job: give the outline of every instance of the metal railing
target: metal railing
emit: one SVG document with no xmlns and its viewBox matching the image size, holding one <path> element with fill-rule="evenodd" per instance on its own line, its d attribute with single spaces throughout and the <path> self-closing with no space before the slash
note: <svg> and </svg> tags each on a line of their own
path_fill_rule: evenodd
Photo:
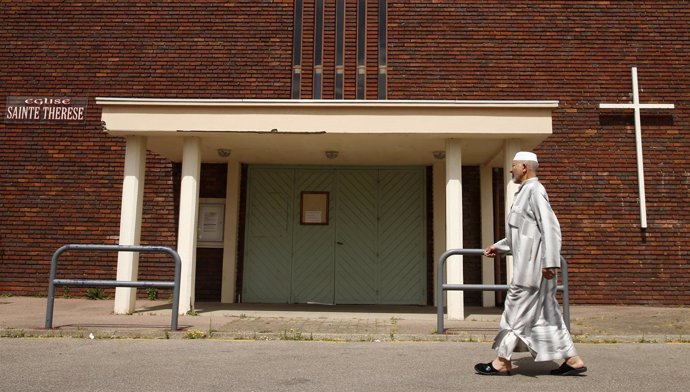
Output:
<svg viewBox="0 0 690 392">
<path fill-rule="evenodd" d="M 169 288 L 173 289 L 173 302 L 172 307 L 171 330 L 178 330 L 178 320 L 180 285 L 181 261 L 179 254 L 174 250 L 168 247 L 160 246 L 139 246 L 117 245 L 97 245 L 69 244 L 60 248 L 53 254 L 51 264 L 48 293 L 48 299 L 45 323 L 45 329 L 52 329 L 55 291 L 55 286 L 98 287 L 119 287 L 142 288 Z M 106 280 L 64 279 L 57 279 L 57 265 L 60 255 L 67 251 L 100 251 L 135 252 L 158 253 L 166 253 L 173 257 L 175 264 L 174 281 L 128 281 Z"/>
<path fill-rule="evenodd" d="M 443 277 L 445 264 L 448 258 L 453 255 L 474 256 L 484 256 L 484 249 L 450 249 L 441 255 L 439 259 L 437 271 L 437 333 L 445 333 L 444 322 L 444 308 L 443 295 L 445 291 L 450 290 L 499 291 L 507 291 L 509 286 L 505 285 L 464 284 L 443 284 Z M 557 285 L 557 290 L 562 291 L 563 303 L 563 315 L 566 326 L 570 330 L 569 292 L 568 289 L 568 270 L 567 261 L 561 256 L 561 279 L 562 285 Z"/>
</svg>

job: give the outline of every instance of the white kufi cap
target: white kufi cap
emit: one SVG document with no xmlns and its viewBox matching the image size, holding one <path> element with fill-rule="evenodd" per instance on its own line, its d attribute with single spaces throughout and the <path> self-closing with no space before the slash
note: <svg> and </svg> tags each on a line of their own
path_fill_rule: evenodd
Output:
<svg viewBox="0 0 690 392">
<path fill-rule="evenodd" d="M 537 155 L 531 152 L 521 151 L 517 153 L 516 154 L 513 160 L 516 161 L 531 161 L 538 162 L 537 157 Z"/>
</svg>

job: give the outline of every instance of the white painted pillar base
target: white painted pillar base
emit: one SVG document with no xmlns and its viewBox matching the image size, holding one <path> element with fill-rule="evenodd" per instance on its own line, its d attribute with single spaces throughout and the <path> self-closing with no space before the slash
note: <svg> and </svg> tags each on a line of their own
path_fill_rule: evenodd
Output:
<svg viewBox="0 0 690 392">
<path fill-rule="evenodd" d="M 181 259 L 182 264 L 181 273 L 180 293 L 179 314 L 185 314 L 194 309 L 195 271 L 196 267 L 196 251 L 200 177 L 201 157 L 201 140 L 196 137 L 188 137 L 184 139 L 181 181 L 179 222 L 178 233 L 178 246 L 177 251 Z"/>
<path fill-rule="evenodd" d="M 146 162 L 146 138 L 139 136 L 127 136 L 124 167 L 124 174 L 121 207 L 121 215 L 119 241 L 119 245 L 140 245 L 140 239 L 143 203 Z M 139 254 L 135 252 L 118 252 L 118 258 L 116 279 L 124 281 L 137 281 Z M 136 300 L 136 288 L 120 288 L 115 289 L 114 314 L 130 314 L 134 312 Z"/>
<path fill-rule="evenodd" d="M 433 263 L 434 301 L 434 306 L 440 306 L 436 303 L 438 294 L 437 289 L 438 283 L 437 279 L 438 275 L 438 261 L 440 257 L 446 250 L 446 217 L 445 213 L 446 209 L 446 190 L 445 161 L 441 160 L 436 160 L 433 165 L 432 171 L 433 203 L 433 257 L 434 265 Z M 445 302 L 439 305 L 444 306 Z"/>
<path fill-rule="evenodd" d="M 450 139 L 446 141 L 446 245 L 448 249 L 463 248 L 463 222 L 462 199 L 462 146 L 459 140 Z M 448 320 L 464 320 L 464 293 L 460 291 L 448 291 L 447 298 Z M 449 257 L 446 265 L 447 279 L 448 284 L 464 284 L 463 265 L 463 257 L 458 255 Z"/>
<path fill-rule="evenodd" d="M 506 184 L 505 191 L 505 216 L 507 220 L 513 201 L 515 192 L 519 189 L 519 185 L 514 183 L 512 180 L 511 170 L 512 166 L 512 161 L 516 153 L 520 151 L 521 147 L 519 140 L 511 139 L 505 141 L 504 156 L 504 180 Z M 513 273 L 513 256 L 506 256 L 506 270 L 507 282 L 509 285 L 512 281 Z"/>
<path fill-rule="evenodd" d="M 225 213 L 224 240 L 222 279 L 221 294 L 221 303 L 236 303 L 235 299 L 237 260 L 237 240 L 238 232 L 240 188 L 241 167 L 239 162 L 228 162 Z"/>
<path fill-rule="evenodd" d="M 494 242 L 493 190 L 493 167 L 489 164 L 480 166 L 480 192 L 481 214 L 481 239 L 482 247 L 485 248 Z M 494 273 L 494 258 L 482 257 L 482 284 L 495 284 Z M 482 291 L 482 303 L 483 307 L 495 307 L 495 291 Z"/>
</svg>

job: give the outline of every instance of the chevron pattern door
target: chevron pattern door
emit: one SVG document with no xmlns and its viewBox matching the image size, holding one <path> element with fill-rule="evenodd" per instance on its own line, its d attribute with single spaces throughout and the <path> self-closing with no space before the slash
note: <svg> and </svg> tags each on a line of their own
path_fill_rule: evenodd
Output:
<svg viewBox="0 0 690 392">
<path fill-rule="evenodd" d="M 399 304 L 426 304 L 426 241 L 425 168 L 279 168 L 258 166 L 249 168 L 246 234 L 243 285 L 243 302 L 278 303 Z M 329 220 L 327 225 L 303 225 L 300 221 L 301 192 L 329 192 Z"/>
<path fill-rule="evenodd" d="M 293 195 L 294 211 L 292 223 L 294 227 L 294 232 L 292 248 L 292 303 L 306 303 L 310 302 L 332 304 L 334 289 L 334 223 L 331 218 L 328 225 L 300 225 L 300 204 L 302 191 L 329 191 L 330 207 L 329 217 L 333 218 L 333 191 L 335 187 L 335 177 L 333 171 L 317 170 L 296 170 L 295 187 Z"/>
<path fill-rule="evenodd" d="M 287 169 L 257 169 L 249 168 L 248 174 L 247 219 L 242 301 L 246 302 L 267 303 L 286 303 L 290 301 L 292 258 L 293 201 L 294 171 Z"/>
<path fill-rule="evenodd" d="M 379 302 L 386 304 L 426 304 L 426 244 L 424 170 L 380 170 L 379 175 L 379 190 L 380 194 L 379 205 L 379 235 L 378 239 L 380 275 L 379 286 Z"/>
<path fill-rule="evenodd" d="M 336 214 L 336 225 L 335 294 L 335 302 L 341 304 L 378 304 L 378 286 L 379 276 L 377 254 L 378 223 L 377 218 L 377 170 L 344 171 L 338 172 L 338 202 Z"/>
</svg>

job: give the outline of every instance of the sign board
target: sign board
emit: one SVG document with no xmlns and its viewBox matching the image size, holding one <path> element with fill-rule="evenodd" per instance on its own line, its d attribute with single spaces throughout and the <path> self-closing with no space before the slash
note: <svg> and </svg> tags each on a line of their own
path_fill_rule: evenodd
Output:
<svg viewBox="0 0 690 392">
<path fill-rule="evenodd" d="M 303 225 L 328 225 L 329 196 L 329 192 L 311 192 L 303 191 L 301 194 L 301 219 L 300 223 Z"/>
<path fill-rule="evenodd" d="M 201 198 L 199 204 L 199 209 L 197 233 L 197 247 L 204 248 L 223 248 L 225 199 L 207 198 Z"/>
<path fill-rule="evenodd" d="M 69 97 L 7 97 L 7 105 L 4 115 L 6 123 L 40 123 L 63 122 L 81 122 L 85 121 L 88 98 L 84 97 L 71 98 Z"/>
</svg>

